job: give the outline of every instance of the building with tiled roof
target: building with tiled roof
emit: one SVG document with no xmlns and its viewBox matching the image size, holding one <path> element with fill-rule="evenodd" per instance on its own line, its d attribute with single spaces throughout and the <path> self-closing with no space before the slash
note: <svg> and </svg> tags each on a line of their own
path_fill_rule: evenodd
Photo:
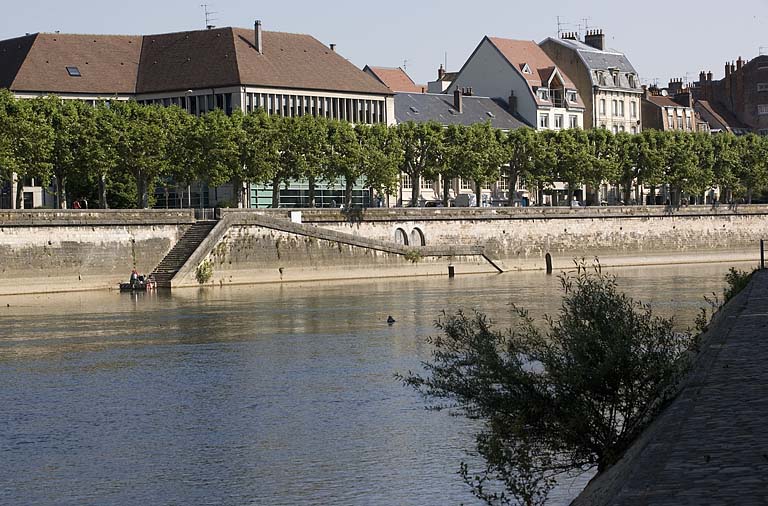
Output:
<svg viewBox="0 0 768 506">
<path fill-rule="evenodd" d="M 641 102 L 642 114 L 642 129 L 652 129 L 668 131 L 681 131 L 686 132 L 709 131 L 706 122 L 700 120 L 695 111 L 690 88 L 683 85 L 683 80 L 673 78 L 666 89 L 660 89 L 656 86 L 643 87 L 644 91 Z"/>
<path fill-rule="evenodd" d="M 441 63 L 437 72 L 437 79 L 434 81 L 427 82 L 427 93 L 443 93 L 447 90 L 458 75 L 458 72 L 448 72 Z"/>
<path fill-rule="evenodd" d="M 0 87 L 8 89 L 21 98 L 49 95 L 88 101 L 132 99 L 145 104 L 177 105 L 193 114 L 201 114 L 214 109 L 221 109 L 229 113 L 237 109 L 247 112 L 260 108 L 272 115 L 290 116 L 313 115 L 366 124 L 395 124 L 394 93 L 382 83 L 359 69 L 335 51 L 335 45 L 327 46 L 310 35 L 265 31 L 258 20 L 253 29 L 221 28 L 139 36 L 41 33 L 0 41 Z M 250 206 L 259 206 L 271 201 L 271 188 L 251 186 Z M 305 205 L 306 193 L 300 186 L 285 189 L 285 206 Z M 331 183 L 323 194 L 329 204 L 343 200 Z M 356 189 L 355 204 L 363 204 L 370 195 L 361 187 Z M 201 206 L 214 204 L 205 191 L 196 197 Z M 211 192 L 224 201 L 232 196 L 225 191 Z M 35 196 L 43 193 L 36 187 Z M 31 206 L 42 205 L 37 200 Z"/>
<path fill-rule="evenodd" d="M 392 91 L 398 93 L 422 93 L 426 92 L 426 86 L 416 84 L 408 75 L 403 68 L 373 67 L 366 65 L 362 70 L 386 86 Z"/>
<path fill-rule="evenodd" d="M 558 129 L 583 127 L 584 104 L 575 85 L 568 75 L 552 61 L 542 49 L 533 41 L 516 40 L 485 36 L 459 72 L 448 89 L 448 94 L 458 89 L 471 89 L 473 94 L 486 96 L 506 102 L 510 111 L 538 129 Z"/>
<path fill-rule="evenodd" d="M 334 46 L 326 46 L 310 35 L 263 31 L 258 21 L 253 29 L 225 28 L 139 36 L 90 35 L 38 33 L 0 42 L 0 86 L 9 89 L 21 97 L 55 94 L 67 98 L 96 99 L 135 99 L 141 102 L 179 105 L 195 115 L 215 108 L 250 111 L 259 106 L 270 114 L 290 116 L 308 114 L 337 118 L 357 123 L 394 123 L 394 105 L 391 90 L 356 67 L 336 52 Z"/>
<path fill-rule="evenodd" d="M 638 74 L 625 54 L 605 47 L 605 36 L 601 30 L 587 31 L 582 42 L 577 33 L 565 33 L 559 38 L 547 38 L 539 44 L 547 55 L 572 78 L 584 101 L 585 109 L 584 119 L 587 127 L 605 128 L 617 133 L 621 131 L 636 133 L 641 130 L 642 121 L 640 100 L 643 93 Z"/>
<path fill-rule="evenodd" d="M 752 132 L 768 136 L 768 55 L 760 55 L 750 61 L 744 60 L 740 57 L 734 62 L 725 62 L 725 76 L 719 80 L 713 80 L 712 72 L 701 72 L 698 81 L 693 84 L 692 91 L 697 103 L 697 111 L 710 122 L 713 131 L 728 131 L 740 134 Z"/>
</svg>

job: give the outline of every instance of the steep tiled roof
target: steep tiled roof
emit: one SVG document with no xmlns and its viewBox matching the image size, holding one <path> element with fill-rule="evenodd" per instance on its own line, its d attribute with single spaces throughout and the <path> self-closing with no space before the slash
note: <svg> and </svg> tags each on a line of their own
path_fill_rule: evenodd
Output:
<svg viewBox="0 0 768 506">
<path fill-rule="evenodd" d="M 668 96 L 655 95 L 651 95 L 646 99 L 650 102 L 660 107 L 685 107 L 685 106 L 676 102 Z"/>
<path fill-rule="evenodd" d="M 539 86 L 546 85 L 546 81 L 551 75 L 556 65 L 542 49 L 533 41 L 516 40 L 494 37 L 487 37 L 491 42 L 510 63 L 522 72 L 523 67 L 527 64 L 533 73 L 529 74 L 525 73 L 523 75 L 530 85 L 535 86 Z M 560 69 L 558 69 L 566 87 L 575 89 L 575 86 L 569 77 Z"/>
<path fill-rule="evenodd" d="M 0 85 L 16 91 L 69 93 L 130 94 L 135 92 L 142 38 L 138 36 L 106 35 L 79 35 L 40 33 L 24 37 L 0 42 Z M 75 77 L 69 75 L 66 67 L 77 67 L 81 76 Z"/>
<path fill-rule="evenodd" d="M 711 129 L 729 131 L 738 130 L 745 131 L 750 129 L 740 121 L 724 107 L 715 102 L 711 102 L 703 100 L 695 101 L 694 108 L 701 118 L 709 124 Z"/>
<path fill-rule="evenodd" d="M 377 94 L 392 94 L 391 91 L 348 61 L 343 57 L 310 35 L 263 31 L 263 54 L 258 54 L 253 45 L 254 35 L 253 30 L 233 29 L 235 46 L 242 84 L 319 90 L 353 92 Z"/>
<path fill-rule="evenodd" d="M 420 122 L 435 121 L 443 125 L 470 125 L 490 121 L 493 127 L 505 130 L 514 129 L 528 125 L 506 109 L 507 105 L 486 97 L 462 96 L 462 113 L 458 112 L 454 105 L 454 95 L 417 93 L 396 93 L 395 98 L 395 116 L 398 123 L 411 121 Z"/>
<path fill-rule="evenodd" d="M 216 29 L 141 36 L 40 34 L 0 42 L 0 85 L 16 91 L 67 93 L 127 94 L 160 92 L 242 85 L 266 86 L 283 88 L 380 94 L 393 94 L 386 87 L 314 38 L 309 35 L 262 31 L 263 52 L 259 53 L 254 47 L 255 31 L 235 28 Z M 78 67 L 81 77 L 71 77 L 65 67 Z"/>
<path fill-rule="evenodd" d="M 390 89 L 395 92 L 414 93 L 424 92 L 421 86 L 416 85 L 413 81 L 401 67 L 396 68 L 376 67 L 366 66 L 363 70 L 373 76 Z"/>
</svg>

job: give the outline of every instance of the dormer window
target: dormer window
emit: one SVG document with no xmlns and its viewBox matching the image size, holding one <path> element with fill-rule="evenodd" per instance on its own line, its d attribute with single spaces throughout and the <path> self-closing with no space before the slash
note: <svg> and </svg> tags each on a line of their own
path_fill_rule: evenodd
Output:
<svg viewBox="0 0 768 506">
<path fill-rule="evenodd" d="M 549 90 L 546 88 L 539 88 L 538 91 L 538 95 L 541 100 L 549 101 Z"/>
<path fill-rule="evenodd" d="M 613 76 L 614 85 L 618 87 L 621 86 L 620 78 L 620 74 L 619 73 L 615 73 Z"/>
<path fill-rule="evenodd" d="M 525 74 L 532 74 L 532 72 L 528 64 L 527 63 L 523 65 L 522 72 Z"/>
<path fill-rule="evenodd" d="M 567 94 L 567 98 L 568 102 L 572 103 L 576 103 L 577 101 L 577 93 L 574 91 L 568 91 Z"/>
<path fill-rule="evenodd" d="M 635 76 L 631 74 L 628 75 L 628 79 L 629 87 L 632 88 L 636 88 Z"/>
<path fill-rule="evenodd" d="M 606 84 L 606 78 L 605 74 L 601 72 L 598 77 L 599 81 L 599 83 L 601 86 L 605 86 Z"/>
<path fill-rule="evenodd" d="M 70 77 L 81 77 L 81 74 L 77 66 L 67 66 L 66 69 L 67 72 Z"/>
</svg>

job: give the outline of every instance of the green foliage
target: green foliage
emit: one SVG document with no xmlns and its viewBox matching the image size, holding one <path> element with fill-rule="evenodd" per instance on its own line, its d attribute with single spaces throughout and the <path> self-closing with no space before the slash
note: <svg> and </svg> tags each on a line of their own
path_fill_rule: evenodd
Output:
<svg viewBox="0 0 768 506">
<path fill-rule="evenodd" d="M 517 323 L 508 331 L 497 330 L 486 316 L 478 312 L 445 315 L 436 323 L 442 334 L 429 340 L 434 347 L 431 361 L 424 363 L 426 374 L 410 374 L 402 380 L 423 394 L 434 409 L 450 409 L 483 423 L 476 439 L 478 453 L 485 459 L 485 468 L 473 473 L 464 465 L 461 473 L 476 495 L 490 504 L 542 504 L 558 475 L 581 472 L 596 467 L 601 470 L 616 461 L 672 394 L 687 365 L 686 352 L 692 342 L 690 335 L 675 333 L 672 320 L 656 317 L 649 307 L 621 293 L 613 277 L 601 273 L 599 266 L 592 271 L 581 262 L 575 275 L 561 276 L 564 298 L 557 318 L 547 318 L 543 332 L 525 310 L 513 306 Z"/>
<path fill-rule="evenodd" d="M 196 269 L 195 274 L 196 279 L 200 285 L 208 283 L 212 279 L 213 275 L 213 263 L 209 260 L 205 260 L 200 263 Z"/>
<path fill-rule="evenodd" d="M 725 276 L 725 280 L 727 284 L 726 288 L 724 290 L 724 302 L 727 302 L 743 290 L 749 282 L 754 272 L 742 271 L 731 267 Z"/>
<path fill-rule="evenodd" d="M 404 255 L 405 259 L 413 263 L 417 263 L 423 258 L 421 253 L 418 249 L 412 248 L 406 251 Z"/>
<path fill-rule="evenodd" d="M 433 178 L 441 171 L 443 159 L 443 127 L 435 122 L 416 123 L 412 122 L 398 124 L 395 128 L 401 144 L 403 153 L 401 171 L 410 176 L 412 184 L 412 193 L 410 201 L 410 206 L 418 206 L 420 183 L 422 177 Z"/>
</svg>

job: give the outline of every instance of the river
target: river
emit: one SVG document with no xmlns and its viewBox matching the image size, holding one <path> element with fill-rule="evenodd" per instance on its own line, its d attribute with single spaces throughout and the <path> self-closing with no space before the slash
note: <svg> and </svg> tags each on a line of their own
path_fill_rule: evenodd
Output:
<svg viewBox="0 0 768 506">
<path fill-rule="evenodd" d="M 392 375 L 418 370 L 431 351 L 423 338 L 435 333 L 433 322 L 442 310 L 478 308 L 503 325 L 509 321 L 509 303 L 514 301 L 538 316 L 557 311 L 561 293 L 557 277 L 531 272 L 465 276 L 218 288 L 135 295 L 103 291 L 0 298 L 0 504 L 49 505 L 419 505 L 478 505 L 456 474 L 460 461 L 478 462 L 464 453 L 472 447 L 472 424 L 462 418 L 425 410 L 420 396 L 400 384 Z M 662 315 L 675 315 L 680 329 L 691 326 L 705 295 L 722 292 L 727 264 L 616 269 L 621 287 L 632 296 L 649 303 Z M 584 484 L 578 481 L 558 487 L 550 504 L 565 504 Z M 398 321 L 387 326 L 388 314 Z"/>
</svg>

